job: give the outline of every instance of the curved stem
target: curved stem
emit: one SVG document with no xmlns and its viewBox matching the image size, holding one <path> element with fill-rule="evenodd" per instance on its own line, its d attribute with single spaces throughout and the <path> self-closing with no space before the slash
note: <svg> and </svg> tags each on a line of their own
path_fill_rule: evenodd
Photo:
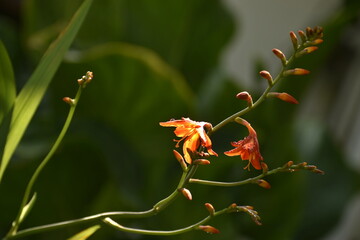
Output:
<svg viewBox="0 0 360 240">
<path fill-rule="evenodd" d="M 132 233 L 142 234 L 149 235 L 166 236 L 180 234 L 196 229 L 201 225 L 204 224 L 214 217 L 225 213 L 230 212 L 229 208 L 226 208 L 216 212 L 211 216 L 210 215 L 198 222 L 192 225 L 182 228 L 174 230 L 163 231 L 157 230 L 148 230 L 135 228 L 131 228 L 123 226 L 114 221 L 110 218 L 104 218 L 103 222 L 119 230 Z"/>
<path fill-rule="evenodd" d="M 82 86 L 79 86 L 76 96 L 74 100 L 74 104 L 71 106 L 67 117 L 64 125 L 58 137 L 49 152 L 37 168 L 29 181 L 24 194 L 17 216 L 14 221 L 12 225 L 12 227 L 7 235 L 8 236 L 14 235 L 17 231 L 21 222 L 21 215 L 23 214 L 23 210 L 27 203 L 28 203 L 30 196 L 31 195 L 33 186 L 41 172 L 46 165 L 52 157 L 58 148 L 64 137 L 69 127 L 73 117 L 76 107 L 77 103 L 80 98 L 82 90 Z"/>
<path fill-rule="evenodd" d="M 187 184 L 189 180 L 194 174 L 197 168 L 197 165 L 191 165 L 189 171 L 183 171 L 181 178 L 175 191 L 174 191 L 167 197 L 163 199 L 156 203 L 152 209 L 146 211 L 138 212 L 109 212 L 101 213 L 81 218 L 50 224 L 30 228 L 26 229 L 16 232 L 16 231 L 11 234 L 12 235 L 8 234 L 4 239 L 15 239 L 38 233 L 59 229 L 70 226 L 78 225 L 90 222 L 102 220 L 109 217 L 122 218 L 143 218 L 152 216 L 156 214 L 164 209 L 175 200 L 179 193 L 178 189 L 183 187 Z"/>
</svg>

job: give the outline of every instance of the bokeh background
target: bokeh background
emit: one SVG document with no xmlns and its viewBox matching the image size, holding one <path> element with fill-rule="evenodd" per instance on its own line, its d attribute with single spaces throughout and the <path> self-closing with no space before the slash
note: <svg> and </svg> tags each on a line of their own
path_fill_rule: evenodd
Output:
<svg viewBox="0 0 360 240">
<path fill-rule="evenodd" d="M 246 214 L 224 215 L 209 223 L 222 231 L 218 236 L 196 231 L 173 237 L 152 237 L 123 233 L 104 227 L 89 239 L 267 239 L 271 240 L 302 239 L 351 240 L 360 239 L 360 231 L 357 225 L 360 221 L 360 21 L 360 4 L 358 0 L 276 1 L 210 0 L 94 0 L 92 7 L 70 50 L 67 54 L 10 165 L 0 188 L 0 236 L 4 235 L 15 215 L 27 181 L 59 133 L 69 108 L 60 100 L 65 96 L 73 96 L 77 87 L 75 81 L 90 69 L 96 76 L 84 93 L 70 129 L 60 149 L 48 165 L 35 186 L 38 198 L 35 206 L 22 227 L 29 227 L 81 217 L 101 212 L 120 210 L 145 211 L 174 190 L 181 175 L 181 170 L 172 154 L 174 136 L 171 129 L 161 128 L 158 123 L 173 118 L 187 117 L 210 122 L 214 125 L 245 106 L 234 97 L 238 92 L 248 90 L 255 99 L 267 85 L 258 75 L 259 70 L 267 69 L 275 76 L 281 64 L 271 53 L 272 47 L 280 48 L 288 56 L 292 50 L 288 32 L 318 25 L 324 26 L 325 40 L 318 51 L 301 59 L 295 66 L 310 69 L 312 74 L 306 77 L 288 78 L 277 87 L 278 91 L 289 92 L 301 102 L 298 107 L 275 100 L 267 101 L 245 117 L 258 132 L 262 154 L 270 168 L 275 168 L 290 160 L 297 162 L 305 161 L 327 172 L 323 177 L 309 172 L 283 173 L 265 178 L 273 185 L 270 191 L 251 185 L 234 188 L 224 188 L 194 185 L 189 186 L 194 198 L 191 202 L 180 198 L 164 212 L 148 219 L 120 220 L 121 224 L 132 227 L 167 230 L 183 227 L 202 219 L 207 213 L 202 204 L 209 201 L 219 210 L 235 202 L 240 205 L 253 205 L 261 215 L 263 226 L 256 226 Z M 45 50 L 61 31 L 82 2 L 78 0 L 0 0 L 0 37 L 8 49 L 15 71 L 18 90 L 28 79 Z M 242 170 L 246 163 L 238 159 L 221 156 L 212 159 L 212 164 L 198 170 L 196 177 L 211 180 L 237 181 L 258 174 Z M 246 130 L 236 125 L 230 125 L 213 136 L 214 150 L 220 153 L 230 148 L 228 142 L 246 137 Z M 35 235 L 25 239 L 66 239 L 87 226 L 82 226 Z"/>
</svg>

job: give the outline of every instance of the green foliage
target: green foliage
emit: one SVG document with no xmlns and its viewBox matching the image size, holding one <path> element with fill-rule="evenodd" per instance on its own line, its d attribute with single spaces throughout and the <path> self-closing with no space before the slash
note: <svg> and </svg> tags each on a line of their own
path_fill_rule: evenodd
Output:
<svg viewBox="0 0 360 240">
<path fill-rule="evenodd" d="M 20 92 L 16 99 L 12 116 L 11 125 L 7 138 L 7 140 L 2 158 L 0 172 L 0 181 L 2 179 L 5 169 L 24 133 L 28 125 L 40 103 L 46 91 L 49 84 L 62 60 L 64 55 L 72 42 L 84 19 L 90 6 L 92 1 L 88 0 L 82 6 L 74 16 L 74 17 L 67 27 L 58 38 L 48 49 L 45 53 L 34 72 Z M 9 64 L 4 65 L 8 66 Z"/>
</svg>

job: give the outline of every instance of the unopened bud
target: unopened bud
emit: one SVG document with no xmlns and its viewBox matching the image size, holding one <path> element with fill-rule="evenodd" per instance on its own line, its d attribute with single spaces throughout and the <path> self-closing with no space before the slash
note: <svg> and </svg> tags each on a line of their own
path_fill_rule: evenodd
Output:
<svg viewBox="0 0 360 240">
<path fill-rule="evenodd" d="M 217 229 L 209 225 L 202 225 L 198 226 L 198 228 L 199 229 L 207 233 L 216 234 L 220 233 L 221 232 Z"/>
<path fill-rule="evenodd" d="M 289 94 L 284 92 L 282 93 L 275 92 L 271 92 L 267 94 L 267 97 L 274 97 L 286 102 L 294 104 L 298 104 L 298 101 L 293 97 Z"/>
<path fill-rule="evenodd" d="M 262 161 L 261 163 L 261 167 L 263 171 L 263 174 L 267 174 L 267 173 L 269 169 L 267 164 L 266 163 Z"/>
<path fill-rule="evenodd" d="M 215 212 L 215 209 L 212 204 L 208 203 L 205 203 L 205 206 L 208 211 L 211 217 L 212 216 L 213 216 Z"/>
<path fill-rule="evenodd" d="M 88 84 L 89 84 L 93 78 L 93 73 L 89 71 L 85 74 L 87 75 L 82 76 L 82 78 L 77 80 L 79 85 L 83 87 L 84 89 L 87 85 Z"/>
<path fill-rule="evenodd" d="M 177 159 L 181 166 L 184 171 L 187 170 L 187 165 L 184 159 L 180 153 L 175 150 L 173 150 L 173 153 L 176 159 Z"/>
<path fill-rule="evenodd" d="M 298 166 L 301 167 L 306 167 L 308 165 L 307 162 L 301 162 L 303 163 L 299 163 Z"/>
<path fill-rule="evenodd" d="M 297 50 L 299 46 L 298 44 L 298 40 L 296 34 L 292 31 L 290 32 L 290 36 L 293 46 L 293 47 L 295 51 Z"/>
<path fill-rule="evenodd" d="M 247 101 L 248 105 L 251 106 L 252 106 L 253 102 L 251 95 L 248 92 L 244 91 L 239 93 L 236 95 L 236 98 Z"/>
<path fill-rule="evenodd" d="M 321 38 L 317 39 L 316 39 L 310 42 L 312 45 L 317 45 L 322 43 L 323 41 L 323 39 L 319 39 Z"/>
<path fill-rule="evenodd" d="M 180 188 L 179 191 L 184 195 L 186 199 L 191 200 L 192 200 L 192 195 L 190 191 L 188 189 L 184 188 Z"/>
<path fill-rule="evenodd" d="M 317 50 L 319 48 L 315 46 L 310 46 L 312 47 L 308 47 L 302 50 L 296 54 L 296 57 L 300 57 L 307 54 L 311 53 Z"/>
<path fill-rule="evenodd" d="M 229 209 L 237 209 L 237 207 L 238 207 L 236 203 L 232 203 L 228 208 Z"/>
<path fill-rule="evenodd" d="M 317 169 L 312 170 L 312 172 L 323 175 L 325 174 L 325 172 L 321 170 L 316 168 Z"/>
<path fill-rule="evenodd" d="M 308 27 L 306 29 L 306 35 L 309 39 L 310 38 L 313 36 L 314 32 L 312 28 Z"/>
<path fill-rule="evenodd" d="M 209 165 L 210 163 L 210 161 L 206 159 L 197 159 L 193 161 L 193 164 L 196 165 Z"/>
<path fill-rule="evenodd" d="M 266 189 L 270 189 L 271 187 L 271 185 L 266 181 L 262 179 L 260 179 L 255 182 L 261 187 L 265 188 Z"/>
<path fill-rule="evenodd" d="M 305 43 L 307 40 L 306 34 L 301 30 L 299 30 L 298 33 L 302 41 L 302 43 Z"/>
<path fill-rule="evenodd" d="M 294 68 L 296 69 L 292 69 L 284 71 L 283 74 L 284 76 L 299 75 L 306 75 L 310 73 L 311 72 L 305 69 L 299 68 Z"/>
<path fill-rule="evenodd" d="M 286 56 L 278 49 L 274 48 L 272 51 L 281 61 L 284 67 L 287 63 Z"/>
<path fill-rule="evenodd" d="M 267 80 L 270 86 L 274 85 L 273 84 L 273 79 L 271 75 L 268 71 L 264 70 L 259 72 L 260 76 Z"/>
<path fill-rule="evenodd" d="M 62 100 L 71 106 L 74 106 L 75 104 L 75 100 L 68 97 L 64 97 Z"/>
</svg>

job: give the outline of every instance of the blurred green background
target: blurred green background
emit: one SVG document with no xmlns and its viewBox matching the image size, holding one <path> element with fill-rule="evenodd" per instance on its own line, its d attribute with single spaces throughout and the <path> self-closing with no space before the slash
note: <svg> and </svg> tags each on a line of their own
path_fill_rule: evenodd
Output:
<svg viewBox="0 0 360 240">
<path fill-rule="evenodd" d="M 256 100 L 266 84 L 256 73 L 272 64 L 260 56 L 240 60 L 252 66 L 248 76 L 234 76 L 228 73 L 224 60 L 224 51 L 239 33 L 239 22 L 223 1 L 213 0 L 94 0 L 90 12 L 58 71 L 45 97 L 8 168 L 0 189 L 0 236 L 6 233 L 15 215 L 27 181 L 56 138 L 66 117 L 68 106 L 60 100 L 65 96 L 74 97 L 77 80 L 90 69 L 96 77 L 83 94 L 73 122 L 63 144 L 36 183 L 35 190 L 38 194 L 36 205 L 22 226 L 23 228 L 76 218 L 107 211 L 123 210 L 140 211 L 150 209 L 156 202 L 170 194 L 176 186 L 182 172 L 171 152 L 174 146 L 172 129 L 160 128 L 158 122 L 183 117 L 210 122 L 214 125 L 226 117 L 245 106 L 234 97 L 239 91 L 248 90 Z M 295 66 L 312 70 L 311 76 L 290 78 L 278 85 L 278 90 L 288 92 L 300 100 L 301 105 L 295 106 L 278 101 L 268 101 L 245 117 L 258 132 L 262 155 L 271 169 L 290 161 L 299 162 L 304 161 L 316 165 L 327 173 L 323 176 L 305 172 L 273 175 L 265 179 L 273 185 L 271 190 L 262 189 L 254 185 L 232 188 L 224 188 L 193 185 L 189 186 L 194 198 L 191 202 L 180 198 L 165 211 L 152 218 L 118 221 L 125 226 L 165 230 L 179 228 L 196 222 L 208 214 L 202 204 L 209 201 L 219 210 L 233 203 L 254 206 L 262 218 L 263 226 L 256 226 L 246 214 L 223 215 L 209 223 L 222 231 L 220 235 L 210 235 L 197 231 L 171 237 L 151 237 L 124 233 L 105 227 L 98 231 L 90 239 L 360 239 L 359 229 L 346 223 L 342 234 L 344 222 L 351 217 L 346 209 L 353 207 L 360 213 L 359 206 L 360 118 L 359 114 L 360 74 L 351 67 L 359 63 L 360 47 L 359 3 L 355 0 L 342 0 L 334 11 L 329 11 L 320 22 L 314 22 L 305 15 L 302 27 L 320 25 L 324 26 L 325 40 L 318 51 L 301 59 Z M 0 2 L 0 37 L 7 48 L 14 67 L 18 90 L 31 74 L 43 53 L 64 27 L 81 3 L 81 0 L 7 0 Z M 220 154 L 219 158 L 212 158 L 212 165 L 199 168 L 196 177 L 212 180 L 234 181 L 257 175 L 256 171 L 248 172 L 242 170 L 246 163 L 236 158 L 228 158 Z M 245 137 L 247 130 L 235 125 L 230 125 L 213 136 L 214 150 L 219 153 L 230 149 L 228 142 Z M 82 226 L 35 235 L 25 239 L 67 239 L 87 226 Z M 271 40 L 273 36 L 268 34 L 262 38 L 253 38 L 251 45 L 256 46 Z M 287 39 L 281 46 L 285 53 L 289 52 L 292 43 Z M 282 16 L 284 22 L 295 10 L 287 9 Z M 281 10 L 282 4 L 275 2 L 273 7 Z M 279 62 L 273 57 L 273 62 L 279 71 Z M 250 89 L 246 88 L 249 80 L 253 83 Z M 283 31 L 285 40 L 289 31 Z"/>
</svg>

